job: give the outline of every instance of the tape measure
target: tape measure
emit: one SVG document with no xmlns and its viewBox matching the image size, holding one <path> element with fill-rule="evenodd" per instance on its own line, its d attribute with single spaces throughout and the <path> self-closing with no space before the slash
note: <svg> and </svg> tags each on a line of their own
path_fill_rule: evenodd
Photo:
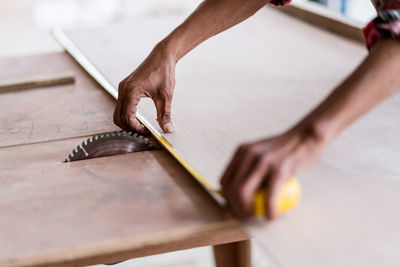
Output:
<svg viewBox="0 0 400 267">
<path fill-rule="evenodd" d="M 183 158 L 163 136 L 143 117 L 138 114 L 136 115 L 140 122 L 146 126 L 152 133 L 155 138 L 166 148 L 183 167 L 192 174 L 194 178 L 204 186 L 207 190 L 215 192 L 223 196 L 222 191 L 218 191 L 198 172 Z M 296 178 L 292 177 L 285 182 L 282 187 L 277 201 L 278 205 L 278 213 L 282 214 L 288 211 L 297 205 L 300 200 L 301 196 L 301 187 L 299 183 Z M 266 193 L 267 195 L 266 189 L 259 189 L 255 196 L 254 203 L 254 216 L 265 216 L 266 212 L 265 207 Z"/>
<path fill-rule="evenodd" d="M 301 187 L 298 181 L 294 176 L 285 182 L 282 187 L 278 196 L 277 204 L 278 206 L 278 214 L 280 215 L 285 213 L 295 207 L 299 202 L 301 198 Z M 266 196 L 268 193 L 267 189 L 261 189 L 256 192 L 254 203 L 254 216 L 265 216 L 266 212 L 265 205 L 266 200 Z"/>
</svg>

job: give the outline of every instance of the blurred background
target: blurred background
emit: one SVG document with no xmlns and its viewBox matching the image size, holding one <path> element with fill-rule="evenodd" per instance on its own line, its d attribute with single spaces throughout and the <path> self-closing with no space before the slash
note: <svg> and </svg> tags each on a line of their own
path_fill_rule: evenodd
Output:
<svg viewBox="0 0 400 267">
<path fill-rule="evenodd" d="M 294 2 L 305 2 L 307 1 L 316 3 L 321 5 L 334 12 L 340 13 L 352 19 L 363 23 L 367 23 L 376 13 L 370 0 L 300 0 L 296 1 Z"/>
<path fill-rule="evenodd" d="M 94 27 L 123 21 L 129 18 L 144 16 L 160 16 L 172 14 L 187 15 L 202 1 L 197 0 L 78 0 L 0 0 L 0 57 L 5 57 L 61 50 L 57 43 L 49 36 L 48 32 L 53 26 L 58 25 L 64 28 L 85 27 Z M 354 20 L 365 23 L 373 17 L 375 12 L 370 1 L 364 0 L 293 0 L 293 2 L 312 2 L 325 7 L 333 12 L 338 12 Z"/>
</svg>

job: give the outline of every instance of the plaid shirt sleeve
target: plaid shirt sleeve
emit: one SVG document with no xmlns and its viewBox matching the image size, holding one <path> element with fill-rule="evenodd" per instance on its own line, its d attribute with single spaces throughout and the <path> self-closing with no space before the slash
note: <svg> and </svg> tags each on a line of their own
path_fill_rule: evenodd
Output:
<svg viewBox="0 0 400 267">
<path fill-rule="evenodd" d="M 363 30 L 363 32 L 367 47 L 370 49 L 377 43 L 382 39 L 387 38 L 400 38 L 400 0 L 372 0 L 377 11 L 378 16 L 367 25 Z M 275 6 L 283 6 L 289 4 L 292 0 L 272 0 L 268 3 Z"/>
<path fill-rule="evenodd" d="M 288 4 L 292 1 L 290 0 L 272 0 L 268 3 L 275 6 L 283 6 Z"/>
<path fill-rule="evenodd" d="M 378 16 L 367 25 L 363 30 L 363 32 L 367 47 L 370 49 L 377 43 L 382 39 L 387 38 L 396 38 L 400 37 L 400 0 L 373 0 Z"/>
</svg>

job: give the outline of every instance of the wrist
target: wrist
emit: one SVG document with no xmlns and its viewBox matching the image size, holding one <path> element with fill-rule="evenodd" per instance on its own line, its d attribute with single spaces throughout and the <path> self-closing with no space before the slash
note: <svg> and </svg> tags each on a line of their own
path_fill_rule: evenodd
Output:
<svg viewBox="0 0 400 267">
<path fill-rule="evenodd" d="M 179 59 L 178 47 L 172 39 L 168 36 L 157 44 L 154 49 L 155 50 L 162 55 L 162 57 L 168 60 L 168 61 L 172 61 L 175 65 Z"/>
<path fill-rule="evenodd" d="M 312 118 L 306 118 L 296 125 L 296 126 L 289 130 L 289 133 L 296 135 L 298 139 L 305 143 L 309 143 L 318 146 L 324 146 L 331 142 L 330 141 L 334 139 L 335 133 L 334 135 L 333 124 Z"/>
</svg>

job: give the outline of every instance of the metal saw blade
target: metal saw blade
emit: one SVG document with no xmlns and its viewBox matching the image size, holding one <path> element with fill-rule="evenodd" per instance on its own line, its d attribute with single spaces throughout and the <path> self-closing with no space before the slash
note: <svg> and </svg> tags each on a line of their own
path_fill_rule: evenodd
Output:
<svg viewBox="0 0 400 267">
<path fill-rule="evenodd" d="M 93 158 L 95 158 L 127 153 L 143 151 L 152 150 L 156 148 L 155 144 L 149 140 L 149 139 L 135 133 L 122 131 L 116 131 L 108 133 L 98 134 L 82 142 L 82 144 L 77 146 L 67 157 L 64 162 L 69 162 Z"/>
</svg>

